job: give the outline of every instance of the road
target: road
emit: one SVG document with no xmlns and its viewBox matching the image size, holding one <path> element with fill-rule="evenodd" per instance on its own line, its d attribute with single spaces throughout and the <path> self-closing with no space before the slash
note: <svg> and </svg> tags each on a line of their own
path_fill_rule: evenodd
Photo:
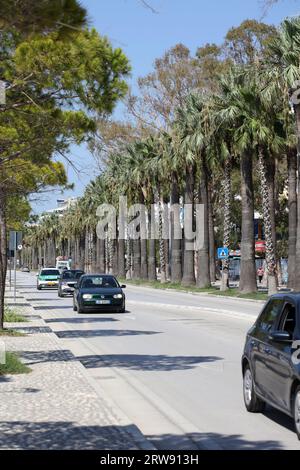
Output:
<svg viewBox="0 0 300 470">
<path fill-rule="evenodd" d="M 243 300 L 227 299 L 140 287 L 128 286 L 126 290 L 127 310 L 126 314 L 78 314 L 72 310 L 72 298 L 58 298 L 57 291 L 51 290 L 36 291 L 35 274 L 18 273 L 18 288 L 60 339 L 64 348 L 70 350 L 84 365 L 102 390 L 140 429 L 158 449 L 299 449 L 300 445 L 293 430 L 292 420 L 279 412 L 268 408 L 264 414 L 250 414 L 246 412 L 243 404 L 240 360 L 246 333 L 261 309 L 261 304 Z"/>
</svg>

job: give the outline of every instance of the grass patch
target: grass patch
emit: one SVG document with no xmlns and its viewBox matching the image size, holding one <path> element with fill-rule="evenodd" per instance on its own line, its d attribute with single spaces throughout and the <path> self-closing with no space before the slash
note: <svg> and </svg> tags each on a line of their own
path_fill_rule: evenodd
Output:
<svg viewBox="0 0 300 470">
<path fill-rule="evenodd" d="M 158 281 L 129 280 L 124 279 L 120 279 L 120 283 L 131 285 L 142 286 L 165 290 L 163 289 L 174 290 L 183 292 L 200 293 L 204 293 L 226 297 L 232 297 L 244 299 L 257 300 L 262 300 L 264 301 L 268 299 L 268 293 L 259 292 L 250 294 L 241 294 L 238 289 L 232 288 L 224 292 L 220 292 L 220 291 L 217 287 L 199 288 L 193 286 L 187 287 L 180 286 L 182 284 L 168 282 L 163 284 Z"/>
<path fill-rule="evenodd" d="M 6 355 L 6 363 L 4 364 L 0 364 L 0 377 L 1 375 L 12 374 L 22 374 L 31 372 L 31 369 L 24 364 L 22 363 L 17 354 L 11 352 L 7 352 Z"/>
<path fill-rule="evenodd" d="M 206 293 L 213 293 L 218 291 L 213 287 L 203 288 L 199 288 L 194 286 L 184 287 L 179 283 L 172 283 L 170 282 L 162 283 L 159 281 L 151 281 L 135 280 L 131 280 L 121 279 L 120 282 L 129 285 L 133 285 L 140 286 L 149 287 L 157 289 L 165 290 L 165 289 L 185 292 Z"/>
<path fill-rule="evenodd" d="M 7 306 L 5 306 L 4 315 L 4 321 L 8 323 L 10 323 L 27 322 L 26 318 L 18 313 L 19 312 Z"/>
<path fill-rule="evenodd" d="M 234 288 L 232 288 L 224 292 L 217 290 L 214 293 L 214 295 L 222 296 L 227 297 L 232 297 L 244 299 L 261 300 L 266 300 L 268 299 L 268 295 L 267 293 L 259 292 L 247 294 L 241 294 L 238 289 Z"/>
</svg>

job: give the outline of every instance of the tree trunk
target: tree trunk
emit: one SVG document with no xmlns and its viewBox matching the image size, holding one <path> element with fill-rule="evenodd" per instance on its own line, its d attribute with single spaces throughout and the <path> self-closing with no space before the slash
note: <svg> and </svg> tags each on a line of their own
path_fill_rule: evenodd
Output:
<svg viewBox="0 0 300 470">
<path fill-rule="evenodd" d="M 241 269 L 239 289 L 241 293 L 251 293 L 257 291 L 255 257 L 254 230 L 254 196 L 253 191 L 252 160 L 252 154 L 244 152 L 241 156 L 240 160 L 241 178 L 242 229 L 241 250 Z"/>
<path fill-rule="evenodd" d="M 139 280 L 141 277 L 141 241 L 142 240 L 138 239 L 132 241 L 133 249 L 133 276 L 132 276 L 134 280 Z"/>
<path fill-rule="evenodd" d="M 212 192 L 211 185 L 208 185 L 208 210 L 209 232 L 209 252 L 210 274 L 210 278 L 211 282 L 215 282 L 216 278 L 216 254 L 215 239 L 214 222 L 213 211 Z"/>
<path fill-rule="evenodd" d="M 296 264 L 296 252 L 297 230 L 297 153 L 296 149 L 290 149 L 287 156 L 288 166 L 288 173 L 289 195 L 288 199 L 289 217 L 289 228 L 288 251 L 288 287 L 292 289 L 295 288 Z"/>
<path fill-rule="evenodd" d="M 267 159 L 265 163 L 265 173 L 268 190 L 269 205 L 270 213 L 270 220 L 272 232 L 272 236 L 274 255 L 276 261 L 276 247 L 277 243 L 276 228 L 276 217 L 275 202 L 278 198 L 277 197 L 277 192 L 275 186 L 276 163 L 276 158 L 271 155 L 270 154 L 270 158 Z M 276 193 L 276 198 L 275 196 Z"/>
<path fill-rule="evenodd" d="M 271 223 L 270 208 L 269 193 L 267 180 L 266 175 L 265 161 L 262 148 L 259 151 L 258 161 L 259 177 L 261 187 L 262 205 L 264 222 L 266 245 L 266 261 L 268 277 L 268 291 L 269 295 L 277 294 L 277 280 L 276 263 L 275 252 L 273 243 L 272 222 Z"/>
<path fill-rule="evenodd" d="M 97 266 L 97 271 L 102 274 L 106 273 L 105 272 L 105 239 L 100 239 L 97 237 L 96 247 L 97 253 L 97 262 L 96 260 Z"/>
<path fill-rule="evenodd" d="M 177 173 L 173 171 L 172 175 L 171 196 L 171 214 L 170 218 L 171 230 L 171 283 L 180 283 L 182 279 L 182 265 L 181 260 L 182 256 L 181 249 L 181 245 L 182 241 L 176 235 L 179 229 L 181 233 L 180 218 L 180 210 L 179 205 L 180 199 Z"/>
<path fill-rule="evenodd" d="M 5 201 L 5 197 L 0 187 L 0 329 L 3 329 L 4 325 L 4 305 L 5 287 L 7 267 L 7 228 L 6 224 Z"/>
<path fill-rule="evenodd" d="M 230 241 L 231 221 L 231 161 L 231 156 L 226 158 L 224 171 L 223 190 L 224 201 L 223 208 L 223 218 L 224 222 L 223 233 L 223 247 L 229 248 Z M 222 270 L 221 285 L 220 290 L 224 291 L 228 290 L 229 286 L 229 259 L 225 260 L 222 260 Z"/>
<path fill-rule="evenodd" d="M 205 158 L 203 155 L 202 162 L 201 177 L 199 190 L 200 200 L 200 204 L 203 204 L 204 208 L 204 224 L 203 228 L 204 232 L 203 245 L 198 251 L 198 259 L 197 282 L 197 287 L 202 288 L 206 288 L 211 286 L 210 271 L 209 248 L 209 225 L 208 202 L 208 179 L 207 168 Z"/>
<path fill-rule="evenodd" d="M 184 252 L 183 271 L 182 286 L 190 286 L 195 285 L 196 280 L 195 280 L 194 257 L 194 250 L 190 248 L 190 243 L 194 243 L 194 240 L 192 241 L 187 238 L 187 234 L 184 234 Z M 186 182 L 184 196 L 184 204 L 194 204 L 194 196 L 195 174 L 195 170 L 194 165 L 187 165 L 186 170 Z"/>
<path fill-rule="evenodd" d="M 163 235 L 164 229 L 164 216 L 165 218 L 164 209 L 164 204 L 163 197 L 160 197 L 159 202 L 159 247 L 160 269 L 160 282 L 163 284 L 167 282 L 166 269 L 166 259 L 164 233 Z"/>
<path fill-rule="evenodd" d="M 120 278 L 124 278 L 126 277 L 125 262 L 125 240 L 119 238 L 118 241 L 118 275 Z"/>
<path fill-rule="evenodd" d="M 300 157 L 299 159 L 300 151 L 300 104 L 294 106 L 295 110 L 296 118 L 297 131 L 298 141 L 297 152 L 298 150 L 297 167 L 297 230 L 296 251 L 296 266 L 299 266 L 300 260 L 300 175 Z M 296 291 L 300 291 L 300 277 L 296 268 L 296 272 L 294 282 L 294 287 Z"/>
<path fill-rule="evenodd" d="M 152 215 L 154 216 L 154 210 L 152 214 L 151 209 L 154 205 L 154 196 L 152 188 L 151 190 L 151 204 L 148 211 L 148 237 L 149 241 L 148 266 L 148 280 L 151 281 L 156 281 L 157 279 L 156 268 L 156 242 L 155 238 L 152 238 L 151 230 L 152 224 L 154 225 L 156 220 L 152 220 Z"/>
</svg>

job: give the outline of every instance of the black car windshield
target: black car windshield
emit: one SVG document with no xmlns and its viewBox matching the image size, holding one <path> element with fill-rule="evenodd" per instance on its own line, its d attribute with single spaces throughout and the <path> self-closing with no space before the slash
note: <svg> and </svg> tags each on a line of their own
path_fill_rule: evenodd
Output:
<svg viewBox="0 0 300 470">
<path fill-rule="evenodd" d="M 41 273 L 42 276 L 51 276 L 51 275 L 55 276 L 55 275 L 59 276 L 60 274 L 59 270 L 53 269 L 49 270 L 42 270 Z"/>
<path fill-rule="evenodd" d="M 115 278 L 106 276 L 96 276 L 94 277 L 88 277 L 83 279 L 81 284 L 81 288 L 115 288 L 119 287 Z"/>
<path fill-rule="evenodd" d="M 64 272 L 63 271 L 62 278 L 63 279 L 78 279 L 80 276 L 84 274 L 84 272 L 83 271 L 79 271 L 72 270 Z"/>
</svg>

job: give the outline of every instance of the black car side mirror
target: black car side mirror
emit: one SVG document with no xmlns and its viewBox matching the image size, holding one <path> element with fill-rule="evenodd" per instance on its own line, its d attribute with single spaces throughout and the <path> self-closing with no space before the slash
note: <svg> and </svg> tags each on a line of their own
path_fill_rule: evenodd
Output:
<svg viewBox="0 0 300 470">
<path fill-rule="evenodd" d="M 269 339 L 276 342 L 291 342 L 292 340 L 291 334 L 285 331 L 274 331 L 269 335 Z"/>
<path fill-rule="evenodd" d="M 124 284 L 122 285 L 121 286 L 122 289 L 126 288 L 126 285 Z"/>
</svg>

